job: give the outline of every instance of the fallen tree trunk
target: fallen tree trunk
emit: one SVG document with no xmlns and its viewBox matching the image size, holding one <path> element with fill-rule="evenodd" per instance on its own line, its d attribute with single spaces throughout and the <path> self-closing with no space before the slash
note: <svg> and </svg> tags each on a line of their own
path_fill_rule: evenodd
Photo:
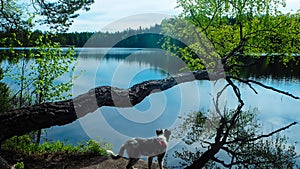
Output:
<svg viewBox="0 0 300 169">
<path fill-rule="evenodd" d="M 103 106 L 126 107 L 131 107 L 141 102 L 146 97 L 152 93 L 163 91 L 168 89 L 181 83 L 197 80 L 208 80 L 213 77 L 206 72 L 208 71 L 196 71 L 191 73 L 185 73 L 159 80 L 152 80 L 143 82 L 135 85 L 128 89 L 124 89 L 108 86 L 103 86 L 92 89 L 86 93 L 72 99 L 64 101 L 52 102 L 22 108 L 6 112 L 0 115 L 0 142 L 13 136 L 18 135 L 22 135 L 35 130 L 46 128 L 57 125 L 64 125 L 70 123 L 83 116 L 94 111 Z"/>
</svg>

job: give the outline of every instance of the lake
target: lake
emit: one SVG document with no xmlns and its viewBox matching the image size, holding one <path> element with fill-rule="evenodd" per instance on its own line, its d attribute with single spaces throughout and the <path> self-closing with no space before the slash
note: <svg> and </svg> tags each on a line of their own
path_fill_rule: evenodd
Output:
<svg viewBox="0 0 300 169">
<path fill-rule="evenodd" d="M 73 144 L 89 139 L 102 140 L 112 143 L 114 152 L 118 152 L 121 145 L 124 141 L 132 137 L 151 137 L 155 136 L 155 129 L 160 128 L 176 129 L 187 115 L 196 111 L 206 111 L 213 107 L 211 95 L 219 91 L 221 86 L 225 84 L 221 79 L 219 82 L 201 81 L 196 81 L 184 83 L 165 91 L 152 94 L 137 105 L 131 108 L 102 107 L 97 110 L 70 124 L 62 126 L 55 126 L 47 129 L 42 138 L 49 140 L 64 140 Z M 72 91 L 74 97 L 86 92 L 91 89 L 98 86 L 109 85 L 121 88 L 128 88 L 138 83 L 148 80 L 161 79 L 183 71 L 182 68 L 186 65 L 180 59 L 170 56 L 164 51 L 159 49 L 119 48 L 107 49 L 109 48 L 83 48 L 81 49 L 76 49 L 78 56 L 78 63 L 74 75 L 81 75 L 73 81 L 75 82 Z M 295 121 L 300 123 L 300 102 L 284 95 L 253 85 L 259 94 L 255 94 L 248 86 L 242 84 L 238 84 L 242 90 L 242 94 L 245 104 L 244 110 L 253 109 L 258 110 L 258 117 L 259 121 L 263 126 L 262 130 L 266 133 L 277 129 Z M 251 74 L 251 78 L 270 86 L 292 93 L 297 96 L 300 96 L 300 80 L 299 76 L 294 76 L 280 75 L 272 76 L 269 74 Z M 171 154 L 177 149 L 183 146 L 181 139 L 172 138 L 170 143 L 167 160 L 167 166 L 178 166 L 178 160 L 174 160 Z M 289 141 L 292 143 L 300 140 L 299 130 L 300 126 L 296 125 L 282 133 L 289 137 Z M 228 90 L 223 98 L 222 103 L 224 107 L 230 108 L 236 106 L 236 99 L 232 91 Z M 300 154 L 300 148 L 297 143 L 296 150 Z"/>
</svg>

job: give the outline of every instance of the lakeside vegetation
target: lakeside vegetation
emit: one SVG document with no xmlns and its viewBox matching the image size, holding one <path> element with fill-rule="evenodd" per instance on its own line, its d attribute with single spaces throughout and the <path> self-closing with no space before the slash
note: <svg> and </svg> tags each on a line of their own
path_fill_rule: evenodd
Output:
<svg viewBox="0 0 300 169">
<path fill-rule="evenodd" d="M 83 160 L 86 158 L 90 158 L 94 157 L 99 158 L 103 157 L 104 159 L 108 155 L 106 150 L 112 150 L 112 145 L 104 141 L 99 142 L 94 140 L 89 140 L 85 142 L 74 145 L 67 143 L 63 141 L 51 141 L 53 142 L 45 141 L 40 144 L 36 144 L 35 142 L 29 134 L 21 136 L 15 136 L 7 140 L 1 144 L 1 151 L 5 158 L 7 158 L 10 163 L 15 164 L 15 169 L 34 168 L 43 168 L 47 165 L 47 168 L 58 168 L 63 167 L 59 165 L 66 163 L 71 160 L 72 161 L 79 160 L 77 161 Z M 73 163 L 76 164 L 76 162 Z"/>
<path fill-rule="evenodd" d="M 77 145 L 73 145 L 69 143 L 67 143 L 63 141 L 56 141 L 48 142 L 50 141 L 45 141 L 40 144 L 36 144 L 32 138 L 29 134 L 25 134 L 27 135 L 19 136 L 15 136 L 1 144 L 1 150 L 7 151 L 24 154 L 25 155 L 37 155 L 41 156 L 56 153 L 66 154 L 87 153 L 102 155 L 107 155 L 106 149 L 107 150 L 111 150 L 113 146 L 109 143 L 104 142 L 106 141 L 98 142 L 94 140 L 89 140 L 83 143 L 77 143 Z"/>
</svg>

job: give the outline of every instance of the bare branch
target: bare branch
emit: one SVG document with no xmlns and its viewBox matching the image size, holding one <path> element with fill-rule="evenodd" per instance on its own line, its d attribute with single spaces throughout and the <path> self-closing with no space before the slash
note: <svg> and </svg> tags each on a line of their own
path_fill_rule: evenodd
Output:
<svg viewBox="0 0 300 169">
<path fill-rule="evenodd" d="M 300 97 L 294 95 L 288 92 L 283 91 L 270 86 L 264 85 L 263 83 L 253 80 L 249 79 L 245 80 L 237 77 L 232 76 L 227 78 L 231 78 L 237 80 L 250 86 L 251 86 L 250 83 L 253 83 L 262 87 L 266 89 L 274 91 L 278 93 L 280 93 L 286 95 L 295 99 L 300 99 Z"/>
<path fill-rule="evenodd" d="M 210 144 L 209 145 L 213 144 L 213 143 L 203 140 L 199 140 L 202 142 L 206 144 Z"/>
<path fill-rule="evenodd" d="M 231 150 L 227 147 L 224 147 L 224 145 L 221 149 L 227 152 L 227 153 L 232 155 L 232 156 L 237 154 L 241 154 L 239 153 L 234 152 L 236 151 Z"/>
<path fill-rule="evenodd" d="M 217 112 L 220 116 L 221 117 L 223 117 L 223 115 L 222 115 L 220 110 L 219 107 L 219 100 L 222 94 L 227 88 L 227 87 L 231 85 L 227 84 L 226 84 L 221 91 L 218 92 L 217 95 L 216 101 L 215 102 L 213 98 L 213 100 L 215 108 Z"/>
<path fill-rule="evenodd" d="M 244 105 L 243 101 L 241 97 L 241 94 L 239 89 L 232 81 L 230 77 L 226 77 L 226 80 L 228 83 L 232 88 L 234 92 L 238 99 L 238 102 L 242 105 Z"/>
<path fill-rule="evenodd" d="M 246 140 L 246 142 L 250 142 L 258 140 L 264 138 L 272 136 L 272 135 L 287 129 L 291 127 L 292 126 L 297 124 L 297 122 L 294 122 L 284 127 L 278 129 L 268 134 L 262 135 L 259 136 L 251 139 Z"/>
<path fill-rule="evenodd" d="M 228 142 L 225 144 L 230 144 L 240 142 L 244 142 L 242 143 L 248 142 L 252 142 L 260 139 L 269 137 L 275 134 L 285 130 L 291 127 L 292 126 L 297 124 L 297 122 L 294 122 L 284 127 L 278 129 L 274 131 L 267 134 L 264 134 L 254 138 L 247 139 L 237 138 L 234 140 Z"/>
<path fill-rule="evenodd" d="M 219 159 L 215 157 L 213 157 L 212 160 L 218 163 L 223 165 L 224 167 L 228 168 L 232 165 L 230 164 L 226 164 L 225 161 Z"/>
</svg>

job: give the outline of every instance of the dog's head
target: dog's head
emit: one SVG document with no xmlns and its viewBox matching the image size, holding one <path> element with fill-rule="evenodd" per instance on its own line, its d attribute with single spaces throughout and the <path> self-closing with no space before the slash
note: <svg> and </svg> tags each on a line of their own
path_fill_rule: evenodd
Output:
<svg viewBox="0 0 300 169">
<path fill-rule="evenodd" d="M 156 130 L 156 134 L 157 136 L 164 135 L 167 139 L 168 141 L 171 134 L 171 131 L 167 129 L 158 129 Z"/>
</svg>

